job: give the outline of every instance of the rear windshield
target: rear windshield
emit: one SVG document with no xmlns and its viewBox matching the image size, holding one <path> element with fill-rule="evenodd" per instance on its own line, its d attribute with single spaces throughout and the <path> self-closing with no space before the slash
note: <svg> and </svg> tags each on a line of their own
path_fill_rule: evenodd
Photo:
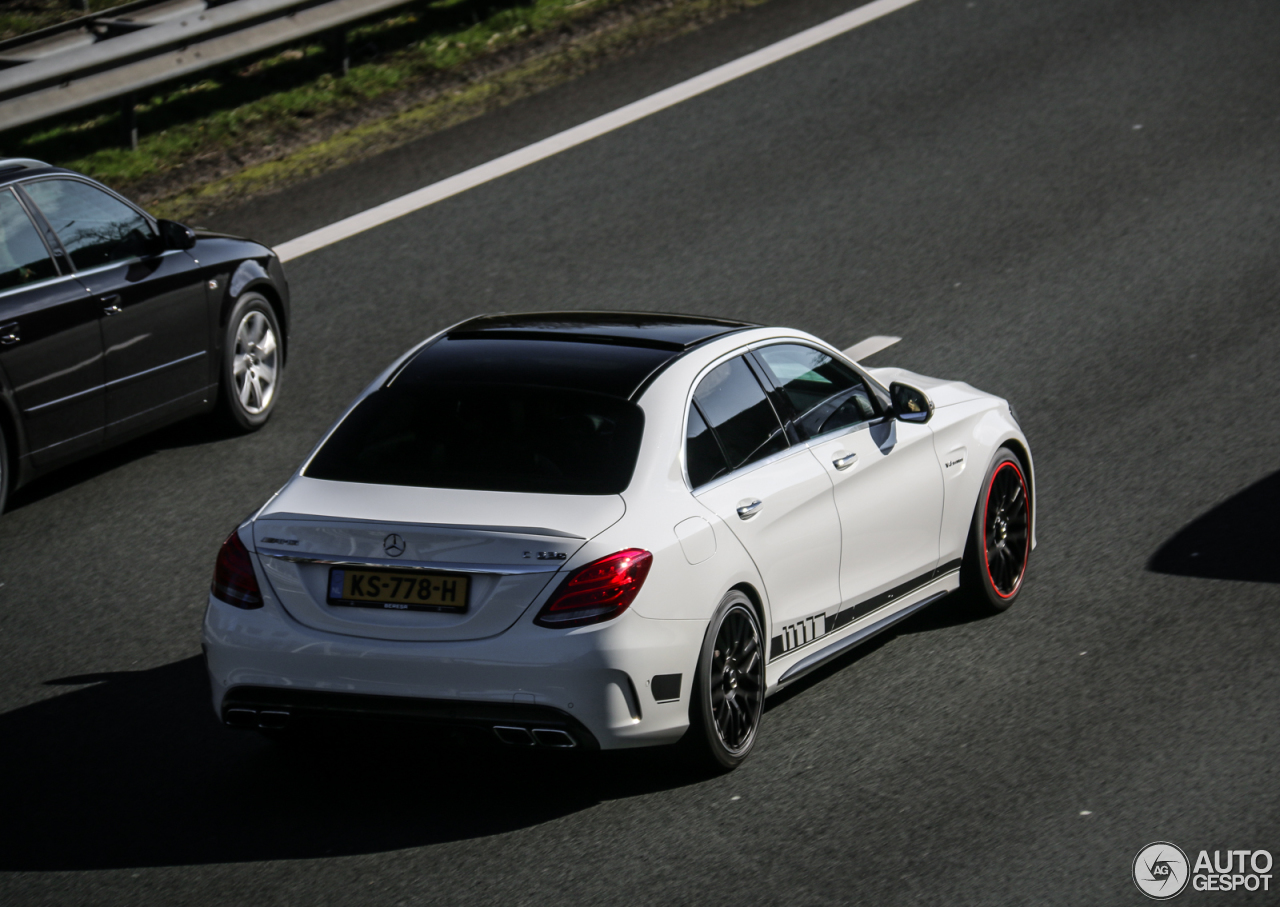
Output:
<svg viewBox="0 0 1280 907">
<path fill-rule="evenodd" d="M 416 381 L 403 374 L 390 385 L 371 394 L 352 411 L 321 448 L 304 472 L 309 477 L 346 482 L 499 491 L 587 495 L 621 493 L 630 482 L 643 430 L 643 413 L 635 404 L 615 396 L 583 390 L 530 384 Z"/>
</svg>

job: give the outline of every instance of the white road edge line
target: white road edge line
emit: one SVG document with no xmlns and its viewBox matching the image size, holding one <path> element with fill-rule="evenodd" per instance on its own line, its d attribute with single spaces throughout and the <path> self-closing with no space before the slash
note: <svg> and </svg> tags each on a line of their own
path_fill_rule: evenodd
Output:
<svg viewBox="0 0 1280 907">
<path fill-rule="evenodd" d="M 376 227 L 557 154 L 670 107 L 850 31 L 914 3 L 919 0 L 876 0 L 870 3 L 702 74 L 557 134 L 435 183 L 278 245 L 275 250 L 282 261 L 289 261 Z"/>
</svg>

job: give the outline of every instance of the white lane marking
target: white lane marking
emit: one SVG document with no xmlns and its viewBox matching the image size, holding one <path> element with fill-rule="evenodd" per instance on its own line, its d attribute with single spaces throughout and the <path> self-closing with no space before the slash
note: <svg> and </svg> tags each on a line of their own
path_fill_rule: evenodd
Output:
<svg viewBox="0 0 1280 907">
<path fill-rule="evenodd" d="M 877 335 L 867 338 L 842 351 L 845 356 L 855 361 L 860 361 L 899 342 L 902 338 L 893 336 Z"/>
<path fill-rule="evenodd" d="M 831 39 L 912 4 L 918 0 L 876 0 L 866 5 L 664 90 L 498 158 L 281 244 L 275 248 L 282 261 L 289 261 L 368 230 L 530 165 L 644 118 Z"/>
</svg>

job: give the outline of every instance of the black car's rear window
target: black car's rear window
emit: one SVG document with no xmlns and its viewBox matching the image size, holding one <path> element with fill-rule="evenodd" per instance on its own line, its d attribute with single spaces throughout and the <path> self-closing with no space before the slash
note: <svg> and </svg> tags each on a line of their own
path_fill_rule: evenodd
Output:
<svg viewBox="0 0 1280 907">
<path fill-rule="evenodd" d="M 559 494 L 615 494 L 626 489 L 634 469 L 643 430 L 643 412 L 625 397 L 650 369 L 672 355 L 586 343 L 547 343 L 536 341 L 443 340 L 424 351 L 387 385 L 366 397 L 324 443 L 304 472 L 308 477 L 358 483 Z"/>
</svg>

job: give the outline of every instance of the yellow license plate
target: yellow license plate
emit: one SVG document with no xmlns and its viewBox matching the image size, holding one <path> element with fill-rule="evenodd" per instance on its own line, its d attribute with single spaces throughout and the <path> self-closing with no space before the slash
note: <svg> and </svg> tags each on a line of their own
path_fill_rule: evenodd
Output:
<svg viewBox="0 0 1280 907">
<path fill-rule="evenodd" d="M 393 610 L 466 611 L 469 588 L 469 577 L 463 575 L 384 570 L 333 568 L 330 573 L 328 600 L 331 605 L 377 608 Z"/>
</svg>

